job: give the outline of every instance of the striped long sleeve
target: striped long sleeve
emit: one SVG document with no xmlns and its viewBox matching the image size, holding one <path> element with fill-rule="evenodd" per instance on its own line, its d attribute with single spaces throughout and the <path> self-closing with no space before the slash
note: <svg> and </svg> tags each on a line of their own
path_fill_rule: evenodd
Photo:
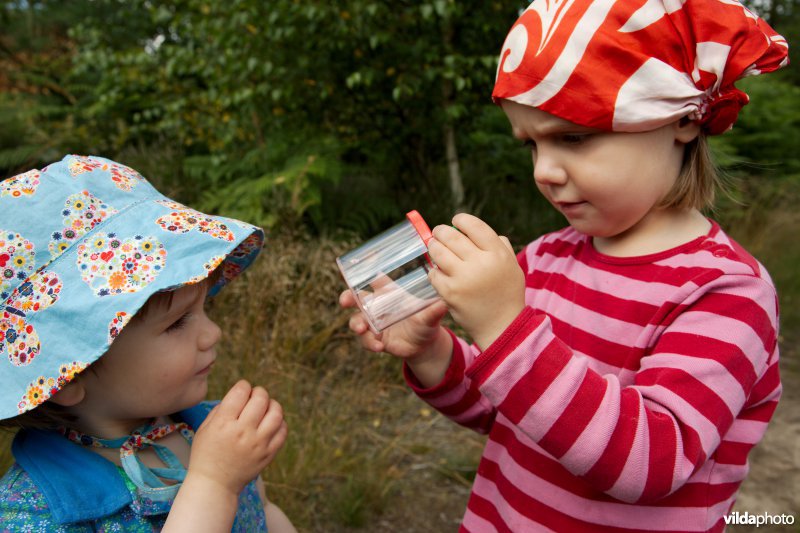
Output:
<svg viewBox="0 0 800 533">
<path fill-rule="evenodd" d="M 406 378 L 422 398 L 457 422 L 489 434 L 462 528 L 466 531 L 720 531 L 747 470 L 747 453 L 762 437 L 780 394 L 777 343 L 777 297 L 766 270 L 715 225 L 709 235 L 663 253 L 633 258 L 612 258 L 596 253 L 587 238 L 568 228 L 544 237 L 528 246 L 518 257 L 526 275 L 526 309 L 483 354 L 457 338 L 451 367 L 441 384 L 431 389 L 421 389 L 409 372 Z"/>
</svg>

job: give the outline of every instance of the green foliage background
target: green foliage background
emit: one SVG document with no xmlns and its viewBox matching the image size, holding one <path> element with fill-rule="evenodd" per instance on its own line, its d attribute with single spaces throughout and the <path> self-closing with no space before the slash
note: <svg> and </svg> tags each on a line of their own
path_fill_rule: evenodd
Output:
<svg viewBox="0 0 800 533">
<path fill-rule="evenodd" d="M 100 154 L 129 164 L 182 200 L 201 209 L 242 217 L 272 228 L 305 227 L 316 233 L 356 232 L 363 238 L 387 226 L 415 207 L 433 223 L 447 221 L 457 206 L 478 214 L 520 243 L 563 223 L 531 187 L 529 157 L 516 148 L 504 116 L 489 100 L 500 43 L 525 1 L 460 2 L 453 0 L 390 3 L 359 0 L 320 2 L 237 0 L 210 2 L 206 0 L 74 0 L 0 1 L 0 68 L 0 175 L 8 175 L 58 159 L 68 152 Z M 746 83 L 755 104 L 747 108 L 734 131 L 718 139 L 717 148 L 733 171 L 749 179 L 769 175 L 769 187 L 793 187 L 797 181 L 800 99 L 797 74 L 792 70 Z M 796 34 L 798 11 L 794 1 L 754 2 L 779 30 L 790 36 Z M 466 195 L 460 204 L 452 197 L 447 175 L 445 134 L 452 130 Z"/>
</svg>

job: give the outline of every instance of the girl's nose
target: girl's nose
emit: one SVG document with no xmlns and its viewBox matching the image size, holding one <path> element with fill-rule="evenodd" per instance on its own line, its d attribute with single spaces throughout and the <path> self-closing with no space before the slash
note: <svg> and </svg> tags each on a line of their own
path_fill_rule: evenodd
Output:
<svg viewBox="0 0 800 533">
<path fill-rule="evenodd" d="M 563 166 L 555 157 L 542 153 L 541 148 L 534 158 L 533 163 L 534 168 L 533 173 L 535 182 L 540 185 L 563 185 L 567 180 L 567 174 Z"/>
<path fill-rule="evenodd" d="M 214 347 L 220 341 L 222 332 L 220 327 L 214 321 L 210 319 L 206 313 L 203 313 L 203 318 L 204 322 L 201 333 L 198 339 L 198 345 L 201 350 L 208 350 Z"/>
</svg>

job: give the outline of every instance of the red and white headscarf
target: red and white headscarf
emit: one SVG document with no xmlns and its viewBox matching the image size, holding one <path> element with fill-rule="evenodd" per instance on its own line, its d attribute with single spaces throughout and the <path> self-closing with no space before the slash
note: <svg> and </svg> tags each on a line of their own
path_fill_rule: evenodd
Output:
<svg viewBox="0 0 800 533">
<path fill-rule="evenodd" d="M 700 123 L 707 134 L 719 134 L 731 128 L 748 96 L 734 86 L 734 82 L 743 77 L 772 71 L 788 64 L 788 44 L 769 25 L 735 0 L 534 0 L 512 27 L 503 45 L 493 96 L 496 102 L 505 99 L 532 106 L 574 123 L 609 131 L 648 131 L 685 116 Z"/>
</svg>

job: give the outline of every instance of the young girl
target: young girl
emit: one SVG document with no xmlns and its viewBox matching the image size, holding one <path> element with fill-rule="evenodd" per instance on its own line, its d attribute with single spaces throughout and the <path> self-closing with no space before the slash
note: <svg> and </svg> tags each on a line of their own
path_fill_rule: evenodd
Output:
<svg viewBox="0 0 800 533">
<path fill-rule="evenodd" d="M 531 148 L 536 186 L 569 223 L 569 227 L 537 239 L 515 257 L 509 242 L 472 215 L 460 214 L 452 219 L 456 228 L 436 226 L 428 250 L 437 267 L 429 277 L 444 301 L 375 336 L 359 313 L 349 323 L 367 349 L 403 357 L 407 381 L 420 397 L 460 424 L 489 434 L 462 525 L 462 531 L 722 531 L 747 469 L 747 454 L 763 435 L 780 395 L 777 337 L 778 316 L 776 291 L 765 269 L 700 211 L 711 204 L 716 181 L 705 138 L 729 129 L 747 98 L 732 82 L 745 75 L 771 71 L 786 63 L 787 43 L 757 17 L 733 0 L 688 0 L 680 2 L 548 1 L 535 0 L 511 29 L 502 51 L 493 97 L 507 115 L 514 135 Z M 471 346 L 438 325 L 447 308 L 475 343 Z M 353 307 L 353 295 L 342 293 L 341 305 Z"/>
<path fill-rule="evenodd" d="M 204 401 L 222 330 L 204 313 L 204 302 L 251 263 L 260 251 L 264 235 L 259 228 L 231 219 L 202 214 L 162 196 L 135 170 L 99 157 L 68 156 L 59 162 L 0 182 L 0 396 L 0 425 L 19 429 L 11 448 L 16 461 L 0 482 L 0 531 L 192 531 L 267 531 L 295 531 L 281 510 L 266 500 L 260 474 L 282 446 L 287 431 L 280 405 L 261 388 L 240 380 L 217 406 Z"/>
</svg>

